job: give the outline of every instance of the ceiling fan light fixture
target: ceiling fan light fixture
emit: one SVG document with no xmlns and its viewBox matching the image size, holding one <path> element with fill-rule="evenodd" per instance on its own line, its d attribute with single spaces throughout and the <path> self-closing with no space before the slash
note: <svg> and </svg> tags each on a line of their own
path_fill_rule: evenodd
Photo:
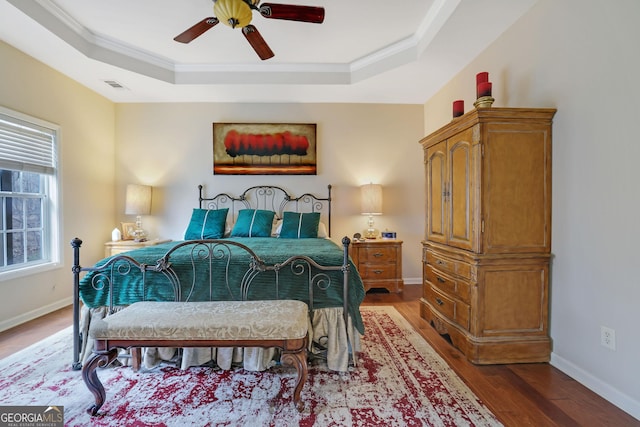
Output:
<svg viewBox="0 0 640 427">
<path fill-rule="evenodd" d="M 318 7 L 286 4 L 266 3 L 259 6 L 261 0 L 213 0 L 213 9 L 215 17 L 204 18 L 175 37 L 174 40 L 181 43 L 189 43 L 200 36 L 220 22 L 233 28 L 238 27 L 254 50 L 262 60 L 271 59 L 275 55 L 255 26 L 251 24 L 253 10 L 258 11 L 264 18 L 313 23 L 322 23 L 324 19 L 324 7 Z"/>
<path fill-rule="evenodd" d="M 215 16 L 219 19 L 219 21 L 233 28 L 237 27 L 241 28 L 249 25 L 252 19 L 252 11 L 250 6 L 243 0 L 216 0 L 213 8 Z"/>
</svg>

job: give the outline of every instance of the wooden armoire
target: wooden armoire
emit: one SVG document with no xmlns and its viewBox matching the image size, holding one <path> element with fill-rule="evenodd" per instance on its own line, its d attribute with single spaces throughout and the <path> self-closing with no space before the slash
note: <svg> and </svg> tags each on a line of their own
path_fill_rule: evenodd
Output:
<svg viewBox="0 0 640 427">
<path fill-rule="evenodd" d="M 552 120 L 556 109 L 504 108 L 476 108 L 422 139 L 426 177 L 426 228 L 423 244 L 423 295 L 421 301 L 421 314 L 439 333 L 448 335 L 453 345 L 462 351 L 471 362 L 481 364 L 544 362 L 549 360 L 551 348 L 548 326 L 549 268 L 551 253 L 551 188 Z"/>
</svg>

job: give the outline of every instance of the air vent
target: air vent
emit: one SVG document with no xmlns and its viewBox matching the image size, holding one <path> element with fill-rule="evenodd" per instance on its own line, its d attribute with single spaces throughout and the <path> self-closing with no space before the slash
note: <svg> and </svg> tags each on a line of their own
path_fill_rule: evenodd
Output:
<svg viewBox="0 0 640 427">
<path fill-rule="evenodd" d="M 114 80 L 104 80 L 105 83 L 112 87 L 116 89 L 126 89 L 126 87 L 122 85 L 118 82 Z"/>
</svg>

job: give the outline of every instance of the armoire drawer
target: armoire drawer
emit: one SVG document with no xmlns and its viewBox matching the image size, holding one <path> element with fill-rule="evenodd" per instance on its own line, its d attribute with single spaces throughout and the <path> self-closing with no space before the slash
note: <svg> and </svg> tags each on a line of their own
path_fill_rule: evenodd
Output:
<svg viewBox="0 0 640 427">
<path fill-rule="evenodd" d="M 427 287 L 425 297 L 432 307 L 445 316 L 466 330 L 470 328 L 469 322 L 470 312 L 470 307 L 463 302 L 445 295 L 432 287 Z"/>
<path fill-rule="evenodd" d="M 469 279 L 471 278 L 471 266 L 467 263 L 460 261 L 454 260 L 444 257 L 438 255 L 431 251 L 427 251 L 426 255 L 426 259 L 427 263 L 433 266 L 437 269 L 448 273 L 457 275 L 464 278 Z"/>
<path fill-rule="evenodd" d="M 469 296 L 470 284 L 466 280 L 452 277 L 447 275 L 436 269 L 432 265 L 427 265 L 425 269 L 425 274 L 428 281 L 445 293 L 455 296 L 467 303 L 469 302 Z"/>
</svg>

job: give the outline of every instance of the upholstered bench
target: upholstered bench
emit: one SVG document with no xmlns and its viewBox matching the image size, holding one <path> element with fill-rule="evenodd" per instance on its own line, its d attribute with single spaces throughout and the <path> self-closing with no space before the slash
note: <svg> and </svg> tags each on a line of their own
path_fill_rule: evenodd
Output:
<svg viewBox="0 0 640 427">
<path fill-rule="evenodd" d="M 261 301 L 179 302 L 139 302 L 91 324 L 89 336 L 95 340 L 93 354 L 83 366 L 82 375 L 85 383 L 95 398 L 95 404 L 86 411 L 95 416 L 107 397 L 105 390 L 96 373 L 96 368 L 107 366 L 117 357 L 119 348 L 164 347 L 276 347 L 282 349 L 282 363 L 295 366 L 297 377 L 293 397 L 296 408 L 301 412 L 304 407 L 300 395 L 307 376 L 308 307 L 304 302 L 289 300 L 267 300 Z"/>
</svg>

